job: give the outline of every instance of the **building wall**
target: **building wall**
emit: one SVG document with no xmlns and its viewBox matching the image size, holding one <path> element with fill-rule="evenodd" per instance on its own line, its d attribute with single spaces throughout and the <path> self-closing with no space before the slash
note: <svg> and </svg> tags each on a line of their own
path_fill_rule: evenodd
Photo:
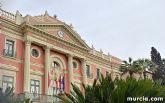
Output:
<svg viewBox="0 0 165 103">
<path fill-rule="evenodd" d="M 25 81 L 27 77 L 24 78 L 24 73 L 28 73 L 27 69 L 29 68 L 29 77 L 30 77 L 27 82 L 28 86 L 30 86 L 32 80 L 39 80 L 40 90 L 39 90 L 41 94 L 47 94 L 45 89 L 47 85 L 46 76 L 49 71 L 53 69 L 52 64 L 56 60 L 60 62 L 61 68 L 58 75 L 63 75 L 65 82 L 65 92 L 69 93 L 70 89 L 71 91 L 70 83 L 76 84 L 81 90 L 83 90 L 82 83 L 85 83 L 91 85 L 96 77 L 97 73 L 96 68 L 99 68 L 101 73 L 106 77 L 106 70 L 111 74 L 113 69 L 112 64 L 119 66 L 121 62 L 120 60 L 110 56 L 97 51 L 92 48 L 85 47 L 81 42 L 79 36 L 73 36 L 69 34 L 72 29 L 64 25 L 63 27 L 60 26 L 53 29 L 42 29 L 43 31 L 33 28 L 33 25 L 29 26 L 25 24 L 25 26 L 16 24 L 17 22 L 13 22 L 13 19 L 9 20 L 5 18 L 1 18 L 2 23 L 0 35 L 0 87 L 2 87 L 3 75 L 10 76 L 14 76 L 14 82 L 13 82 L 15 89 L 16 93 L 20 93 L 25 92 Z M 16 56 L 14 57 L 5 56 L 4 51 L 6 42 L 6 38 L 15 41 L 15 52 Z M 25 62 L 26 54 L 25 47 L 26 49 L 26 43 L 30 41 L 30 57 L 29 61 L 30 67 L 27 66 L 27 62 Z M 55 35 L 55 37 L 51 36 L 54 31 L 57 35 L 58 30 L 64 30 L 65 35 L 63 40 L 59 40 L 59 36 Z M 46 62 L 46 47 L 50 47 L 50 52 L 48 66 L 49 68 L 47 73 L 47 66 Z M 72 68 L 71 70 L 71 65 L 69 61 L 69 55 L 72 55 L 72 61 L 77 64 L 77 68 Z M 32 52 L 33 48 L 40 52 L 38 57 L 32 56 Z M 86 77 L 86 64 L 90 66 L 90 77 Z M 116 67 L 115 69 L 117 74 L 121 74 L 119 73 Z M 52 89 L 48 88 L 48 92 L 52 92 Z M 45 33 L 45 31 L 49 32 L 51 35 Z M 74 31 L 75 35 L 77 35 Z M 92 54 L 91 52 L 92 49 Z M 47 93 L 50 94 L 52 93 Z"/>
</svg>

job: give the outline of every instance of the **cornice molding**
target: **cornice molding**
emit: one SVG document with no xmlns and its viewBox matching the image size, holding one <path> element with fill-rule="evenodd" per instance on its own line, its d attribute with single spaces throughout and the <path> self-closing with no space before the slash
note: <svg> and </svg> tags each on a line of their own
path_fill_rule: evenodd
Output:
<svg viewBox="0 0 165 103">
<path fill-rule="evenodd" d="M 2 27 L 10 28 L 10 29 L 19 33 L 22 33 L 22 28 L 18 25 L 17 24 L 5 19 L 0 18 L 1 23 Z"/>
<path fill-rule="evenodd" d="M 38 24 L 33 26 L 40 27 L 50 27 L 48 28 L 53 27 L 59 27 L 63 28 L 66 32 L 72 35 L 72 38 L 73 36 L 75 40 L 84 46 L 89 50 L 90 48 L 81 38 L 77 32 L 73 30 L 72 31 L 72 27 L 71 29 L 67 24 L 63 23 L 64 24 Z"/>
<path fill-rule="evenodd" d="M 79 46 L 76 44 L 71 43 L 59 38 L 57 38 L 57 37 L 52 35 L 47 32 L 33 26 L 27 23 L 24 23 L 21 25 L 24 31 L 25 32 L 30 31 L 34 33 L 35 34 L 39 35 L 40 36 L 44 36 L 44 38 L 50 39 L 54 38 L 52 39 L 61 43 L 69 46 L 74 47 L 74 49 L 78 48 L 82 50 L 83 51 L 88 51 L 87 48 L 86 48 Z"/>
<path fill-rule="evenodd" d="M 18 72 L 19 71 L 17 67 L 11 65 L 3 64 L 0 63 L 0 69 L 5 69 L 6 70 Z"/>
<path fill-rule="evenodd" d="M 33 62 L 29 63 L 32 65 L 30 66 L 35 66 L 41 68 L 43 68 L 44 70 L 44 65 L 42 64 L 37 63 Z"/>
<path fill-rule="evenodd" d="M 44 73 L 43 73 L 39 71 L 34 70 L 30 70 L 30 74 L 34 75 L 43 76 L 44 76 Z"/>
<path fill-rule="evenodd" d="M 17 34 L 15 35 L 17 35 L 22 32 L 22 33 L 24 32 L 25 33 L 30 31 L 34 33 L 34 35 L 42 37 L 45 39 L 45 38 L 54 40 L 55 41 L 61 45 L 61 44 L 65 46 L 67 46 L 73 49 L 74 51 L 75 54 L 76 52 L 77 56 L 80 55 L 87 58 L 88 59 L 94 61 L 96 63 L 105 65 L 107 68 L 110 64 L 111 66 L 111 61 L 105 59 L 96 55 L 91 54 L 87 48 L 81 47 L 77 45 L 66 41 L 56 37 L 40 29 L 25 22 L 21 24 L 21 28 L 19 25 L 9 22 L 11 21 L 3 20 L 3 25 L 5 25 L 5 27 L 13 30 L 13 28 L 16 32 L 20 32 Z M 65 26 L 61 24 L 58 24 L 54 25 L 47 25 L 50 26 L 59 27 L 63 26 L 64 27 L 63 28 L 68 30 L 66 26 L 65 28 Z M 119 64 L 115 64 L 113 65 L 117 65 Z M 71 33 L 72 35 L 74 34 L 72 33 Z M 76 38 L 75 35 L 74 37 Z M 20 34 L 19 36 L 21 36 Z"/>
<path fill-rule="evenodd" d="M 21 59 L 16 58 L 12 57 L 5 56 L 0 54 L 0 59 L 3 59 L 15 62 L 19 63 L 23 63 L 23 60 Z"/>
</svg>

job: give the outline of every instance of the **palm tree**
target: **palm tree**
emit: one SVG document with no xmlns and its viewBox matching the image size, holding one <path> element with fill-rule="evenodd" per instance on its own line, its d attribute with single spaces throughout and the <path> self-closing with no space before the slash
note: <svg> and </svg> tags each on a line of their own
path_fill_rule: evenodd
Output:
<svg viewBox="0 0 165 103">
<path fill-rule="evenodd" d="M 141 67 L 137 61 L 133 61 L 132 58 L 129 57 L 128 62 L 127 61 L 123 61 L 123 63 L 120 67 L 119 69 L 122 73 L 123 72 L 124 75 L 127 71 L 129 73 L 130 77 L 133 77 L 133 74 L 136 73 L 141 73 L 143 71 L 143 67 L 142 69 Z"/>
<path fill-rule="evenodd" d="M 134 103 L 132 100 L 132 102 L 130 102 L 128 101 L 129 97 L 143 97 L 141 96 L 148 97 L 163 97 L 161 98 L 165 97 L 165 87 L 161 86 L 160 84 L 154 83 L 153 84 L 152 80 L 146 79 L 141 79 L 137 80 L 133 78 L 129 78 L 125 81 L 126 80 L 120 80 L 116 81 L 117 88 L 115 88 L 114 92 L 110 95 L 112 96 L 111 98 L 111 102 L 108 103 Z M 148 103 L 148 101 L 136 101 L 135 103 L 144 103 Z M 155 103 L 155 101 L 151 102 L 149 103 Z M 160 103 L 164 103 L 163 101 Z"/>
<path fill-rule="evenodd" d="M 56 96 L 59 98 L 65 103 L 109 103 L 111 99 L 110 97 L 111 93 L 114 89 L 115 88 L 114 83 L 110 77 L 111 76 L 107 76 L 105 79 L 102 74 L 100 79 L 95 79 L 92 86 L 87 85 L 83 85 L 84 93 L 80 91 L 78 87 L 77 86 L 72 84 L 73 89 L 74 90 L 70 92 L 70 94 L 65 93 L 65 95 L 63 96 Z"/>
<path fill-rule="evenodd" d="M 81 92 L 76 86 L 72 84 L 73 88 L 73 91 L 69 94 L 65 94 L 65 96 L 59 97 L 64 103 L 132 103 L 133 101 L 132 102 L 126 101 L 129 99 L 126 97 L 143 97 L 141 96 L 148 97 L 165 97 L 165 87 L 161 86 L 157 83 L 153 83 L 152 80 L 147 79 L 143 79 L 137 80 L 133 78 L 129 78 L 126 80 L 119 79 L 121 80 L 119 80 L 117 79 L 113 81 L 110 76 L 105 77 L 105 79 L 102 75 L 101 78 L 98 80 L 95 79 L 93 85 L 91 86 L 85 86 L 83 85 L 85 93 Z M 148 103 L 148 101 L 146 101 L 142 102 L 138 101 L 134 103 Z M 156 103 L 154 102 L 149 102 L 152 103 Z"/>
<path fill-rule="evenodd" d="M 139 59 L 135 61 L 135 63 L 136 61 L 141 68 L 142 68 L 142 72 L 140 72 L 141 78 L 142 78 L 143 73 L 146 73 L 144 72 L 149 71 L 153 73 L 154 71 L 155 73 L 157 66 L 156 68 L 155 62 L 154 64 L 151 60 L 147 59 Z M 145 79 L 145 74 L 144 77 Z"/>
</svg>

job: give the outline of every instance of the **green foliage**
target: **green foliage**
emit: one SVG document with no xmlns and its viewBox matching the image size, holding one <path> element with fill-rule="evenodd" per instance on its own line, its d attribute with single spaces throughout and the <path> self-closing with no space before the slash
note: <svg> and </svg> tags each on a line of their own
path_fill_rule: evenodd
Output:
<svg viewBox="0 0 165 103">
<path fill-rule="evenodd" d="M 83 85 L 84 89 L 84 92 L 81 92 L 76 86 L 72 84 L 73 88 L 73 90 L 70 94 L 66 94 L 63 96 L 57 96 L 65 103 L 127 103 L 127 96 L 128 97 L 143 97 L 141 96 L 150 97 L 165 97 L 165 87 L 159 85 L 161 84 L 157 83 L 153 83 L 152 80 L 144 79 L 146 80 L 138 80 L 138 81 L 132 78 L 128 78 L 127 80 L 117 80 L 117 79 L 113 81 L 112 80 L 110 76 L 105 77 L 104 79 L 103 75 L 99 80 L 95 79 L 93 85 L 91 86 L 88 85 L 86 86 Z M 146 102 L 139 102 L 142 103 L 148 103 Z M 155 102 L 151 102 L 149 103 L 153 103 Z M 130 102 L 129 102 L 128 103 L 132 103 Z M 134 103 L 136 103 L 135 101 Z M 139 103 L 138 101 L 137 103 Z"/>
<path fill-rule="evenodd" d="M 127 61 L 123 61 L 123 63 L 120 67 L 119 69 L 122 73 L 123 71 L 123 74 L 127 72 L 131 75 L 130 76 L 131 78 L 134 73 L 139 73 L 141 77 L 143 73 L 147 68 L 149 71 L 155 72 L 157 67 L 155 64 L 156 63 L 154 63 L 148 59 L 140 59 L 133 61 L 132 58 L 129 58 L 128 63 Z"/>
<path fill-rule="evenodd" d="M 155 80 L 157 80 L 161 79 L 162 81 L 162 83 L 160 84 L 165 85 L 165 59 L 162 59 L 159 52 L 153 47 L 151 49 L 151 58 L 152 62 L 153 62 L 157 65 L 157 69 L 153 76 L 154 81 Z"/>
<path fill-rule="evenodd" d="M 133 61 L 132 58 L 129 57 L 128 62 L 127 61 L 123 61 L 123 63 L 120 67 L 119 69 L 122 73 L 123 71 L 123 74 L 127 72 L 130 74 L 130 77 L 134 76 L 133 75 L 133 73 L 141 73 L 143 70 L 143 68 L 141 68 L 137 61 Z"/>
</svg>

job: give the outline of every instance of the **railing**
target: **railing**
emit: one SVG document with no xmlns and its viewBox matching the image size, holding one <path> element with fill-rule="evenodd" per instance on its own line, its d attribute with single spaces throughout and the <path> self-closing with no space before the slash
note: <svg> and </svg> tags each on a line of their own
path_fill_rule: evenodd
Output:
<svg viewBox="0 0 165 103">
<path fill-rule="evenodd" d="M 22 93 L 18 95 L 21 101 L 22 100 L 24 99 L 27 98 L 25 99 L 30 98 L 31 101 L 35 103 L 62 103 L 62 101 L 58 98 L 52 95 L 45 95 L 33 93 Z"/>
<path fill-rule="evenodd" d="M 0 10 L 0 17 L 3 18 L 8 19 L 12 21 L 15 21 L 16 20 L 16 16 L 13 14 L 8 12 L 1 9 Z"/>
<path fill-rule="evenodd" d="M 93 73 L 89 73 L 91 74 L 87 75 L 87 78 L 93 79 Z"/>
<path fill-rule="evenodd" d="M 3 55 L 5 56 L 12 57 L 16 57 L 16 53 L 14 51 L 5 49 L 3 51 Z"/>
<path fill-rule="evenodd" d="M 92 53 L 92 54 L 102 58 L 106 60 L 110 61 L 111 55 L 107 55 L 100 51 L 98 51 L 94 49 L 92 49 L 90 53 Z"/>
</svg>

